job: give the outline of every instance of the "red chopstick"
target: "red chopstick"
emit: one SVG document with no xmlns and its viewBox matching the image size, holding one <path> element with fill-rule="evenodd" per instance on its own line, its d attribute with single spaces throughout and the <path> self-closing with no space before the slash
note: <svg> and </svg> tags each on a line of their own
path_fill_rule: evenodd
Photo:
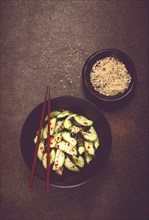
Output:
<svg viewBox="0 0 149 220">
<path fill-rule="evenodd" d="M 35 171 L 37 160 L 37 154 L 40 141 L 41 133 L 42 126 L 44 117 L 45 108 L 46 104 L 47 96 L 49 97 L 49 87 L 47 87 L 46 93 L 43 105 L 41 116 L 39 127 L 39 131 L 38 133 L 36 147 L 35 149 L 33 161 L 31 175 L 29 181 L 29 188 L 32 188 L 33 184 L 33 182 Z M 48 117 L 49 119 L 49 116 Z"/>
<path fill-rule="evenodd" d="M 47 170 L 46 175 L 46 189 L 48 193 L 50 190 L 50 91 L 49 89 L 48 98 L 48 137 L 47 152 L 47 168 L 46 172 Z"/>
</svg>

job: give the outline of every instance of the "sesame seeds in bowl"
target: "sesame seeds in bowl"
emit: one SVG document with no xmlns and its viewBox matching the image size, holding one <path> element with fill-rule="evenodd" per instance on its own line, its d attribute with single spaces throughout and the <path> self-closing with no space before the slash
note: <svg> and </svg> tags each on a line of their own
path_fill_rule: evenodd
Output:
<svg viewBox="0 0 149 220">
<path fill-rule="evenodd" d="M 83 82 L 87 91 L 91 96 L 97 100 L 106 102 L 114 102 L 122 100 L 128 96 L 132 91 L 134 87 L 136 80 L 136 71 L 134 65 L 129 57 L 124 53 L 118 50 L 114 49 L 106 49 L 97 52 L 90 56 L 87 60 L 83 68 Z"/>
</svg>

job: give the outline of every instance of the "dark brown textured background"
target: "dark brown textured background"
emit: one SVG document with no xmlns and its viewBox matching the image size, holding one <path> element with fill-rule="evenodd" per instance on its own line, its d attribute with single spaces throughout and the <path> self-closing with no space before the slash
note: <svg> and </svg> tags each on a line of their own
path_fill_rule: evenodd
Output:
<svg viewBox="0 0 149 220">
<path fill-rule="evenodd" d="M 1 85 L 0 89 L 1 95 L 1 207 L 1 220 L 8 220 L 77 220 L 123 220 L 144 220 L 148 219 L 149 208 L 148 203 L 148 73 L 148 1 L 139 1 L 133 0 L 127 1 L 90 1 L 63 1 L 57 0 L 53 1 L 41 0 L 6 0 L 1 2 Z M 47 84 L 51 87 L 51 96 L 71 95 L 85 98 L 81 82 L 81 73 L 84 62 L 92 53 L 105 48 L 117 48 L 128 54 L 134 62 L 137 72 L 137 82 L 135 94 L 128 103 L 114 110 L 102 109 L 108 120 L 111 128 L 113 139 L 111 155 L 106 165 L 96 177 L 86 184 L 74 189 L 60 189 L 52 187 L 50 193 L 45 192 L 45 183 L 35 178 L 33 190 L 29 190 L 27 186 L 30 173 L 23 161 L 20 150 L 20 135 L 23 124 L 27 116 L 34 107 L 43 101 Z"/>
</svg>

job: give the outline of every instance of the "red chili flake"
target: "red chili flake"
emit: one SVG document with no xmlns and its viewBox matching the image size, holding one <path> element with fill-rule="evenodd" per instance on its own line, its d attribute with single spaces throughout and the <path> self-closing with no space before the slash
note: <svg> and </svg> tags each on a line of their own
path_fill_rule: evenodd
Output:
<svg viewBox="0 0 149 220">
<path fill-rule="evenodd" d="M 87 149 L 86 152 L 89 152 Z"/>
<path fill-rule="evenodd" d="M 57 148 L 59 148 L 59 145 L 57 145 Z"/>
<path fill-rule="evenodd" d="M 54 136 L 51 137 L 54 138 Z"/>
<path fill-rule="evenodd" d="M 87 147 L 90 148 L 90 146 Z"/>
<path fill-rule="evenodd" d="M 43 147 L 40 147 L 40 149 L 43 149 Z"/>
<path fill-rule="evenodd" d="M 58 124 L 59 123 L 54 124 L 57 126 Z"/>
<path fill-rule="evenodd" d="M 42 153 L 43 154 L 46 152 L 43 150 Z"/>
<path fill-rule="evenodd" d="M 73 152 L 76 150 L 72 149 Z"/>
<path fill-rule="evenodd" d="M 76 156 L 76 154 L 73 154 L 73 156 Z"/>
<path fill-rule="evenodd" d="M 50 124 L 51 125 L 52 125 L 51 121 Z"/>
<path fill-rule="evenodd" d="M 50 142 L 50 144 L 53 144 L 53 142 Z"/>
<path fill-rule="evenodd" d="M 69 142 L 68 145 L 69 146 L 70 146 Z"/>
<path fill-rule="evenodd" d="M 59 164 L 55 164 L 56 168 L 58 165 Z"/>
<path fill-rule="evenodd" d="M 72 168 L 74 169 L 75 167 L 73 164 Z"/>
<path fill-rule="evenodd" d="M 62 171 L 62 167 L 58 168 Z"/>
<path fill-rule="evenodd" d="M 85 122 L 83 123 L 86 125 L 89 123 Z"/>
</svg>

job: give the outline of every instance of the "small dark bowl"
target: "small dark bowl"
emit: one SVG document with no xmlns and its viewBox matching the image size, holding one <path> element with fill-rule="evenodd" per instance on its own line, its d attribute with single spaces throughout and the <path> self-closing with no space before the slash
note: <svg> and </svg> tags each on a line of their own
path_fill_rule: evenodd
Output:
<svg viewBox="0 0 149 220">
<path fill-rule="evenodd" d="M 59 176 L 53 172 L 51 172 L 51 185 L 64 188 L 74 187 L 82 184 L 86 182 L 92 178 L 97 173 L 98 173 L 103 164 L 107 161 L 110 153 L 112 137 L 111 138 L 111 133 L 109 125 L 105 117 L 101 111 L 95 106 L 91 103 L 87 101 L 74 97 L 59 97 L 51 99 L 51 111 L 61 108 L 62 109 L 67 109 L 79 114 L 86 116 L 94 121 L 94 126 L 99 136 L 101 145 L 97 151 L 96 156 L 90 164 L 85 166 L 80 172 L 75 172 L 69 171 L 65 168 L 63 175 Z M 43 102 L 30 113 L 25 122 L 22 129 L 20 142 L 22 155 L 25 162 L 29 169 L 31 170 L 33 158 L 35 147 L 33 140 L 35 136 L 38 129 L 42 108 Z M 45 181 L 46 179 L 46 173 L 40 162 L 38 161 L 35 175 L 39 178 Z M 44 113 L 47 114 L 47 112 Z"/>
<path fill-rule="evenodd" d="M 104 49 L 93 54 L 88 58 L 83 68 L 82 74 L 84 86 L 85 86 L 86 92 L 93 98 L 97 100 L 95 101 L 100 101 L 106 103 L 112 104 L 123 100 L 131 94 L 134 88 L 134 86 L 136 82 L 136 71 L 133 63 L 129 57 L 126 54 L 119 50 L 115 49 Z M 129 73 L 132 78 L 130 83 L 128 89 L 125 90 L 124 93 L 120 93 L 114 96 L 106 96 L 101 94 L 94 89 L 90 81 L 90 75 L 92 67 L 97 61 L 107 57 L 112 57 L 116 58 L 124 63 Z"/>
</svg>

